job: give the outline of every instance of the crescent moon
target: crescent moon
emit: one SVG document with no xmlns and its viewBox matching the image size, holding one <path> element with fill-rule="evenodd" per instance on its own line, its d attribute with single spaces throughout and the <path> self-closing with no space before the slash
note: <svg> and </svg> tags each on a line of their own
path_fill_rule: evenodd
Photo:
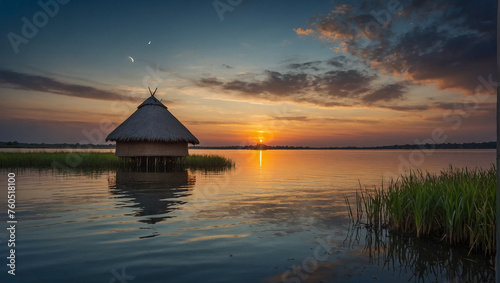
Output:
<svg viewBox="0 0 500 283">
<path fill-rule="evenodd" d="M 130 56 L 127 57 L 132 61 L 130 62 L 134 62 L 134 59 Z"/>
</svg>

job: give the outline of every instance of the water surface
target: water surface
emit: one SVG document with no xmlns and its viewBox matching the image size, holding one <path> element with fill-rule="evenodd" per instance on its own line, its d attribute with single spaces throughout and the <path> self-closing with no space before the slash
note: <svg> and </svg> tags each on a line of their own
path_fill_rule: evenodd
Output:
<svg viewBox="0 0 500 283">
<path fill-rule="evenodd" d="M 1 170 L 0 182 L 7 184 L 7 172 L 15 172 L 17 189 L 16 276 L 7 275 L 7 264 L 2 264 L 0 282 L 336 282 L 354 282 L 379 279 L 383 282 L 424 281 L 448 282 L 459 278 L 488 279 L 494 276 L 489 259 L 430 242 L 392 236 L 368 235 L 363 231 L 350 230 L 343 196 L 352 196 L 356 189 L 381 185 L 383 178 L 405 172 L 409 165 L 435 173 L 450 167 L 488 167 L 495 162 L 495 150 L 437 150 L 418 160 L 415 151 L 393 150 L 275 150 L 260 151 L 240 150 L 206 150 L 190 149 L 190 153 L 223 155 L 236 161 L 235 169 L 222 172 L 209 172 L 185 170 L 170 172 L 134 172 L 118 170 L 97 173 L 63 172 L 48 170 Z M 0 232 L 0 255 L 7 255 L 7 233 L 4 227 Z M 5 193 L 0 195 L 0 203 L 7 204 Z M 6 228 L 6 213 L 0 219 Z"/>
</svg>

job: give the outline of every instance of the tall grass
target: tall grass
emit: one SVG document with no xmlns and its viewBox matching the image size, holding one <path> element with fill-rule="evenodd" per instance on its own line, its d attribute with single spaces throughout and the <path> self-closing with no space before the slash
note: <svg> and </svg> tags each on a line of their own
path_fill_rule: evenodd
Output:
<svg viewBox="0 0 500 283">
<path fill-rule="evenodd" d="M 464 244 L 469 246 L 469 252 L 475 249 L 491 255 L 496 251 L 495 237 L 496 209 L 495 205 L 496 191 L 496 169 L 494 165 L 488 169 L 455 169 L 451 167 L 437 175 L 413 170 L 408 176 L 401 176 L 396 180 L 392 180 L 388 187 L 357 193 L 355 201 L 355 214 L 349 201 L 346 197 L 349 214 L 353 222 L 362 223 L 377 229 L 387 227 L 394 230 L 406 233 L 413 233 L 418 237 L 429 237 L 444 240 L 451 244 Z"/>
<path fill-rule="evenodd" d="M 112 153 L 86 152 L 5 152 L 0 152 L 0 167 L 3 168 L 80 168 L 97 168 L 101 169 L 106 168 L 113 168 L 122 164 L 127 161 L 117 157 Z"/>
<path fill-rule="evenodd" d="M 215 155 L 188 155 L 185 160 L 185 165 L 189 168 L 195 169 L 218 168 L 230 168 L 235 166 L 234 162 L 227 158 L 221 156 Z"/>
<path fill-rule="evenodd" d="M 112 153 L 88 152 L 0 152 L 0 168 L 30 168 L 45 169 L 49 168 L 67 170 L 67 169 L 86 170 L 99 170 L 119 168 L 125 166 L 133 166 L 130 159 L 117 157 Z M 233 161 L 224 157 L 213 155 L 191 155 L 185 158 L 184 164 L 177 164 L 180 166 L 193 169 L 218 170 L 223 170 L 234 166 Z"/>
</svg>

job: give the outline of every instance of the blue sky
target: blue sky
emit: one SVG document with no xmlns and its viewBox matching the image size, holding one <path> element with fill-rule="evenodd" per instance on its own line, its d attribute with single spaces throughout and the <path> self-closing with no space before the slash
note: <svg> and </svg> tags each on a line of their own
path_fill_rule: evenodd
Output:
<svg viewBox="0 0 500 283">
<path fill-rule="evenodd" d="M 3 24 L 0 28 L 1 40 L 0 94 L 3 100 L 0 118 L 0 140 L 27 142 L 90 142 L 87 133 L 96 132 L 97 142 L 131 114 L 137 105 L 149 95 L 147 87 L 159 87 L 157 95 L 168 106 L 170 111 L 190 129 L 203 145 L 247 144 L 263 138 L 267 144 L 324 146 L 375 145 L 410 143 L 430 137 L 436 128 L 446 132 L 446 142 L 490 141 L 495 138 L 494 95 L 490 81 L 495 81 L 496 1 L 313 1 L 141 1 L 41 1 L 42 6 L 34 1 L 0 1 Z M 35 33 L 26 26 L 26 20 L 38 29 Z"/>
</svg>

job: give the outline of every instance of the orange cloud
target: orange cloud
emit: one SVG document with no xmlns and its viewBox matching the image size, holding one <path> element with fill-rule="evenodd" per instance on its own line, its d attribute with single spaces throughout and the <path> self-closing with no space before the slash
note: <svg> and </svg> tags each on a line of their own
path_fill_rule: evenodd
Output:
<svg viewBox="0 0 500 283">
<path fill-rule="evenodd" d="M 314 31 L 311 29 L 306 29 L 298 28 L 293 30 L 299 35 L 309 35 L 313 33 Z"/>
</svg>

